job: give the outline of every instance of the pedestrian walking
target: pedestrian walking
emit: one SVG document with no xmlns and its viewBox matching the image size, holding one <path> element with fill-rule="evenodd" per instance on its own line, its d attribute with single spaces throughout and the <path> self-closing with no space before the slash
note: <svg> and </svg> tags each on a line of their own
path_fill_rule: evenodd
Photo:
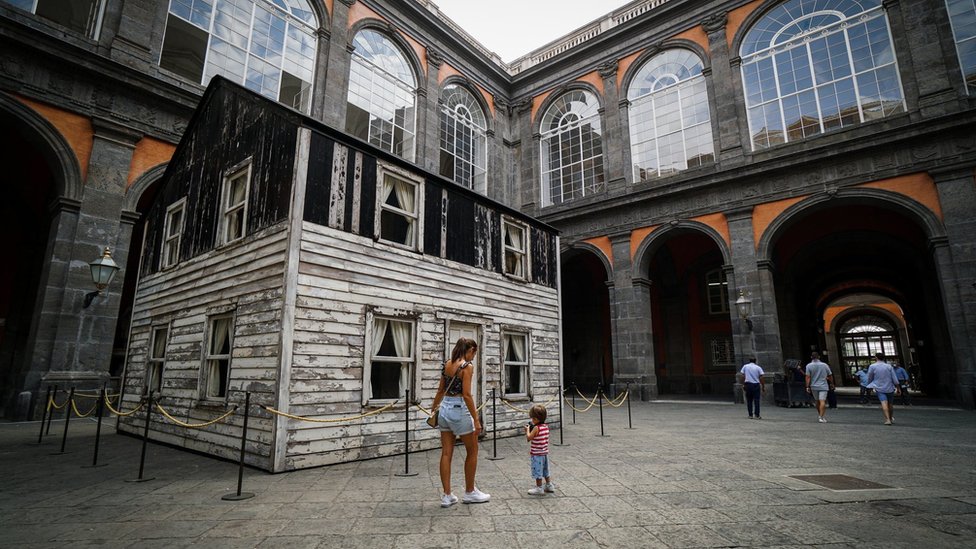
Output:
<svg viewBox="0 0 976 549">
<path fill-rule="evenodd" d="M 805 372 L 805 377 L 806 391 L 812 395 L 818 414 L 818 422 L 823 423 L 827 423 L 825 415 L 827 406 L 826 402 L 828 393 L 834 386 L 833 376 L 829 366 L 820 360 L 820 356 L 818 352 L 811 352 L 811 362 L 806 365 Z"/>
<path fill-rule="evenodd" d="M 911 404 L 911 401 L 909 393 L 909 373 L 903 366 L 896 364 L 892 366 L 897 379 L 899 388 L 900 388 L 902 400 L 902 404 L 907 406 Z"/>
<path fill-rule="evenodd" d="M 870 389 L 866 386 L 868 385 L 867 379 L 868 377 L 866 368 L 863 366 L 857 370 L 854 375 L 858 380 L 860 388 L 860 404 L 867 404 L 870 393 Z"/>
<path fill-rule="evenodd" d="M 460 437 L 465 447 L 466 454 L 464 466 L 465 492 L 462 503 L 483 503 L 490 500 L 490 495 L 482 492 L 475 486 L 478 452 L 478 436 L 482 428 L 471 391 L 473 372 L 472 360 L 476 354 L 478 346 L 474 340 L 462 337 L 457 342 L 452 351 L 450 360 L 445 363 L 436 395 L 432 407 L 434 413 L 438 414 L 438 426 L 441 435 L 442 451 L 440 461 L 440 474 L 443 491 L 441 507 L 449 507 L 458 502 L 458 498 L 451 492 L 451 466 L 455 444 L 455 437 Z"/>
<path fill-rule="evenodd" d="M 761 398 L 765 391 L 764 381 L 762 377 L 764 373 L 763 369 L 756 364 L 756 357 L 751 357 L 748 362 L 742 368 L 740 372 L 744 377 L 743 389 L 745 394 L 749 419 L 762 419 L 760 413 L 760 406 Z"/>
<path fill-rule="evenodd" d="M 549 459 L 549 427 L 546 422 L 547 410 L 543 404 L 534 404 L 529 411 L 531 425 L 525 427 L 526 438 L 530 443 L 530 461 L 531 473 L 536 485 L 527 491 L 529 495 L 541 495 L 554 492 L 554 484 L 551 477 Z"/>
<path fill-rule="evenodd" d="M 879 352 L 875 354 L 877 361 L 869 366 L 868 371 L 868 383 L 870 388 L 874 389 L 880 403 L 884 418 L 884 425 L 893 425 L 893 411 L 892 406 L 893 396 L 900 393 L 898 380 L 892 366 L 883 360 L 885 357 L 883 353 Z"/>
</svg>

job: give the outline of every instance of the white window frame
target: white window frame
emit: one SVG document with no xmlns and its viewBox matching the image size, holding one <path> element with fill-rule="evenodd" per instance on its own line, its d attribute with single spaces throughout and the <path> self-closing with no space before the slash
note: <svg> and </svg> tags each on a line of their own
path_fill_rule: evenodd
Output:
<svg viewBox="0 0 976 549">
<path fill-rule="evenodd" d="M 411 401 L 418 402 L 416 391 L 418 364 L 418 351 L 420 343 L 419 330 L 420 321 L 416 316 L 406 316 L 368 311 L 366 315 L 366 332 L 364 353 L 362 399 L 362 406 L 383 406 L 404 398 L 406 394 L 401 390 L 398 398 L 375 398 L 371 396 L 372 362 L 380 362 L 401 363 L 401 376 L 406 375 L 406 383 L 402 384 L 402 389 L 409 390 L 411 394 Z M 411 352 L 409 357 L 399 357 L 373 356 L 374 345 L 383 344 L 374 340 L 380 335 L 376 333 L 376 320 L 406 323 L 411 326 Z"/>
<path fill-rule="evenodd" d="M 531 232 L 526 224 L 504 215 L 501 216 L 502 222 L 502 251 L 502 271 L 505 276 L 520 280 L 529 280 L 530 258 L 530 238 Z M 506 242 L 506 238 L 508 227 L 513 227 L 521 229 L 523 237 L 523 246 L 521 250 L 508 245 Z M 508 271 L 508 266 L 507 257 L 509 253 L 521 256 L 522 275 Z"/>
<path fill-rule="evenodd" d="M 147 389 L 149 393 L 157 392 L 161 393 L 163 376 L 165 367 L 166 356 L 169 342 L 170 329 L 170 325 L 168 324 L 158 324 L 151 327 L 149 340 L 146 353 L 146 367 L 144 385 Z M 157 335 L 161 332 L 165 332 L 162 356 L 155 356 L 155 346 Z M 156 381 L 155 388 L 153 382 L 154 378 Z"/>
<path fill-rule="evenodd" d="M 219 245 L 226 245 L 243 239 L 247 235 L 248 207 L 252 169 L 250 158 L 226 171 L 223 178 L 220 205 L 219 238 Z M 245 195 L 241 204 L 229 205 L 231 184 L 243 175 L 245 182 Z M 240 210 L 242 211 L 241 232 L 240 236 L 232 239 L 228 237 L 227 231 L 229 230 L 228 217 Z"/>
<path fill-rule="evenodd" d="M 976 94 L 976 88 L 970 85 L 967 77 L 966 68 L 963 62 L 961 46 L 964 42 L 976 41 L 976 36 L 961 39 L 959 38 L 963 31 L 960 27 L 958 18 L 952 17 L 949 2 L 951 0 L 946 0 L 946 12 L 949 19 L 953 34 L 953 41 L 956 48 L 957 58 L 960 68 L 963 85 L 966 90 L 967 94 Z"/>
<path fill-rule="evenodd" d="M 522 399 L 531 400 L 532 396 L 531 339 L 531 331 L 512 327 L 512 328 L 502 328 L 500 345 L 501 351 L 500 361 L 501 367 L 501 383 L 503 396 L 508 399 Z M 525 361 L 510 361 L 506 360 L 507 350 L 507 339 L 512 336 L 516 336 L 524 338 L 525 346 L 524 348 L 525 356 Z M 512 393 L 508 392 L 509 385 L 509 368 L 513 366 L 523 368 L 525 372 L 524 376 L 525 380 L 524 392 L 516 393 Z"/>
<path fill-rule="evenodd" d="M 165 269 L 174 266 L 179 263 L 179 258 L 182 235 L 185 227 L 186 207 L 186 196 L 171 205 L 167 209 L 164 222 L 164 231 L 162 251 L 160 258 L 160 268 Z M 178 230 L 175 234 L 170 233 L 171 219 L 178 210 L 180 214 L 180 226 Z M 171 249 L 174 249 L 173 260 L 169 261 Z"/>
<path fill-rule="evenodd" d="M 230 392 L 230 383 L 234 342 L 234 334 L 236 322 L 235 315 L 233 311 L 208 315 L 206 322 L 206 329 L 204 333 L 203 352 L 200 383 L 200 401 L 225 402 Z M 229 319 L 228 331 L 229 349 L 228 354 L 212 354 L 211 345 L 213 338 L 213 332 L 218 320 Z M 216 366 L 219 360 L 227 360 L 227 370 L 224 382 L 225 394 L 221 395 L 212 394 L 212 389 L 209 382 L 211 369 Z"/>
<path fill-rule="evenodd" d="M 728 281 L 723 269 L 719 268 L 707 271 L 704 276 L 705 288 L 705 297 L 708 307 L 708 311 L 710 315 L 725 314 L 730 312 L 729 304 Z M 717 310 L 713 306 L 713 302 L 711 298 L 711 286 L 715 284 L 721 286 L 720 291 L 720 297 L 717 302 L 721 304 Z M 712 282 L 709 277 L 715 273 L 718 273 L 718 282 Z"/>
<path fill-rule="evenodd" d="M 424 183 L 423 179 L 413 174 L 389 165 L 381 164 L 377 168 L 377 185 L 374 227 L 375 240 L 406 250 L 423 252 L 424 232 Z M 383 183 L 387 176 L 413 185 L 415 189 L 414 197 L 415 211 L 411 212 L 387 205 L 383 202 Z M 413 244 L 405 244 L 383 238 L 382 233 L 382 216 L 385 211 L 411 219 L 414 224 Z"/>
</svg>

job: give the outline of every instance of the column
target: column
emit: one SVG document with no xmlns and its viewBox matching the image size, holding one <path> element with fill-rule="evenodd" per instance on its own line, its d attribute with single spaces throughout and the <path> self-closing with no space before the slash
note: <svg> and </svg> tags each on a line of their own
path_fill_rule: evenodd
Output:
<svg viewBox="0 0 976 549">
<path fill-rule="evenodd" d="M 957 398 L 961 404 L 970 409 L 976 407 L 976 340 L 973 336 L 976 331 L 976 219 L 972 214 L 976 206 L 976 168 L 970 166 L 963 169 L 933 173 L 942 207 L 946 238 L 942 243 L 934 242 L 933 252 L 939 278 L 949 338 L 954 355 Z"/>
<path fill-rule="evenodd" d="M 490 125 L 487 134 L 487 197 L 515 208 L 515 179 L 511 164 L 510 145 L 504 137 L 511 134 L 509 126 L 511 110 L 509 103 L 502 97 L 495 95 L 493 99 L 494 107 L 494 123 Z M 491 111 L 486 115 L 491 116 Z"/>
<path fill-rule="evenodd" d="M 624 390 L 628 381 L 633 392 L 643 400 L 656 398 L 658 391 L 656 373 L 651 312 L 650 281 L 640 273 L 635 273 L 631 258 L 630 232 L 610 235 L 613 257 L 613 272 L 610 284 L 611 324 L 614 376 L 613 393 L 617 393 Z"/>
<path fill-rule="evenodd" d="M 607 190 L 609 195 L 613 196 L 626 193 L 626 184 L 624 176 L 626 163 L 624 158 L 629 158 L 629 147 L 625 146 L 623 137 L 620 108 L 620 96 L 616 80 L 618 62 L 614 60 L 601 65 L 598 69 L 604 85 L 603 120 L 603 144 L 604 166 Z"/>
<path fill-rule="evenodd" d="M 438 80 L 439 70 L 444 61 L 443 56 L 435 49 L 427 47 L 427 67 L 426 84 L 421 84 L 421 90 L 425 91 L 426 105 L 421 105 L 418 97 L 418 164 L 433 173 L 439 173 L 440 139 L 440 111 L 442 106 L 440 96 L 440 88 Z M 420 120 L 424 120 L 423 125 Z"/>
<path fill-rule="evenodd" d="M 329 55 L 332 49 L 331 32 L 323 26 L 317 30 L 317 50 L 313 80 L 313 93 L 311 101 L 310 115 L 317 120 L 325 121 L 325 114 L 330 104 L 335 102 L 334 98 L 330 102 L 328 94 L 328 81 Z"/>
<path fill-rule="evenodd" d="M 151 51 L 152 43 L 162 43 L 162 33 L 166 20 L 168 2 L 158 2 L 154 0 L 125 0 L 117 12 L 113 2 L 109 4 L 104 22 L 111 25 L 107 32 L 114 35 L 111 45 L 110 55 L 112 59 L 134 68 L 142 72 L 148 72 L 155 63 Z"/>
<path fill-rule="evenodd" d="M 718 133 L 718 147 L 716 151 L 716 161 L 724 164 L 742 162 L 742 123 L 745 115 L 741 92 L 736 94 L 736 86 L 741 90 L 741 84 L 738 68 L 738 58 L 731 60 L 726 33 L 727 13 L 718 13 L 704 20 L 701 24 L 707 34 L 711 64 L 707 82 L 711 103 L 714 107 L 712 122 Z"/>
<path fill-rule="evenodd" d="M 348 28 L 348 14 L 349 8 L 356 0 L 335 0 L 333 4 L 327 59 L 328 74 L 316 75 L 320 79 L 325 78 L 324 95 L 325 99 L 320 115 L 321 120 L 327 125 L 341 130 L 345 129 L 345 123 L 351 53 L 353 49 L 351 42 L 353 36 L 349 35 Z"/>
<path fill-rule="evenodd" d="M 887 14 L 892 36 L 898 56 L 898 62 L 902 75 L 912 75 L 902 79 L 909 109 L 917 106 L 923 117 L 940 116 L 959 109 L 958 97 L 949 79 L 947 59 L 955 58 L 954 48 L 947 51 L 939 37 L 952 35 L 946 13 L 945 2 L 932 2 L 928 0 L 885 0 L 883 5 Z"/>
<path fill-rule="evenodd" d="M 542 135 L 534 129 L 532 118 L 532 98 L 526 98 L 513 105 L 518 118 L 519 137 L 521 150 L 520 169 L 520 179 L 518 183 L 519 195 L 511 206 L 530 215 L 537 215 L 539 210 L 543 205 L 540 193 L 541 175 L 538 170 L 539 162 L 539 146 Z"/>
</svg>

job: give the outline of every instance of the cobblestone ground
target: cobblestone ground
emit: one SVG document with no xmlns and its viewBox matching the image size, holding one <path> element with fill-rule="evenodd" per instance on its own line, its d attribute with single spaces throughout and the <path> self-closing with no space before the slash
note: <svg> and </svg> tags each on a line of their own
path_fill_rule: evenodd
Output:
<svg viewBox="0 0 976 549">
<path fill-rule="evenodd" d="M 763 421 L 748 420 L 742 405 L 658 402 L 633 404 L 634 430 L 627 429 L 626 407 L 605 410 L 605 437 L 601 437 L 596 408 L 564 427 L 565 446 L 553 446 L 552 458 L 556 495 L 529 497 L 527 446 L 523 439 L 504 439 L 497 442 L 498 461 L 491 461 L 491 439 L 482 444 L 477 484 L 493 496 L 490 503 L 439 508 L 438 451 L 411 455 L 411 468 L 419 476 L 396 477 L 405 464 L 402 456 L 276 475 L 246 470 L 244 489 L 257 497 L 241 502 L 222 501 L 219 496 L 236 490 L 237 469 L 234 464 L 150 444 L 145 475 L 156 479 L 138 484 L 123 482 L 138 475 L 139 440 L 103 433 L 100 468 L 89 468 L 95 425 L 85 420 L 72 420 L 66 455 L 49 455 L 60 448 L 61 423 L 55 422 L 41 446 L 36 443 L 38 423 L 0 424 L 0 547 L 168 547 L 405 548 L 670 547 L 973 547 L 976 539 L 976 413 L 928 406 L 896 409 L 896 425 L 885 427 L 878 407 L 849 406 L 829 411 L 827 424 L 818 424 L 811 409 L 766 408 Z M 804 474 L 844 474 L 892 487 L 878 490 L 833 491 L 790 477 Z M 455 456 L 455 493 L 460 491 L 463 448 Z"/>
</svg>

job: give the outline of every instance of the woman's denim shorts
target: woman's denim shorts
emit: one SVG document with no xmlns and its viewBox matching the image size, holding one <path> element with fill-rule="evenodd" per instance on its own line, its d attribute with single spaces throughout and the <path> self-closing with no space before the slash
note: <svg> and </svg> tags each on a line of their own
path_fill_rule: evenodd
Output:
<svg viewBox="0 0 976 549">
<path fill-rule="evenodd" d="M 456 435 L 461 436 L 472 433 L 475 429 L 474 422 L 466 405 L 462 397 L 445 396 L 442 401 L 439 408 L 439 412 L 438 427 L 441 432 L 452 432 Z"/>
</svg>

